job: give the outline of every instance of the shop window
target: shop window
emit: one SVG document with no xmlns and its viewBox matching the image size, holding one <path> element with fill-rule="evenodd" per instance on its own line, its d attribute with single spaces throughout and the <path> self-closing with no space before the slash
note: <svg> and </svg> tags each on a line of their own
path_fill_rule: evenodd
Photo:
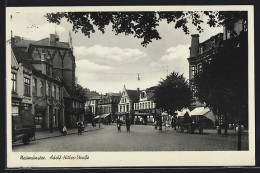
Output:
<svg viewBox="0 0 260 173">
<path fill-rule="evenodd" d="M 17 91 L 17 74 L 16 73 L 12 73 L 12 80 L 11 78 L 12 82 L 12 93 L 16 93 Z"/>
<path fill-rule="evenodd" d="M 30 96 L 30 79 L 25 77 L 24 80 L 24 95 L 26 96 Z"/>
</svg>

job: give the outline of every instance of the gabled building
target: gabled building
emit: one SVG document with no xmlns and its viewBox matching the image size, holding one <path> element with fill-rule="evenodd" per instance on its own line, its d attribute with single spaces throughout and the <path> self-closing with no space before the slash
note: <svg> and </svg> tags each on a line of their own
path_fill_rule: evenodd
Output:
<svg viewBox="0 0 260 173">
<path fill-rule="evenodd" d="M 140 93 L 140 89 L 134 90 L 125 89 L 127 88 L 124 86 L 121 96 L 120 101 L 118 105 L 118 119 L 125 121 L 127 115 L 130 119 L 133 124 L 134 121 L 134 103 L 138 102 Z"/>
<path fill-rule="evenodd" d="M 17 37 L 12 38 L 12 40 L 14 47 L 28 56 L 28 61 L 31 65 L 35 71 L 40 72 L 37 74 L 46 76 L 49 79 L 53 80 L 53 82 L 49 82 L 47 83 L 43 81 L 44 89 L 51 91 L 58 91 L 60 86 L 65 86 L 61 91 L 63 92 L 61 97 L 68 106 L 65 106 L 64 116 L 59 112 L 54 114 L 58 116 L 66 117 L 66 123 L 67 127 L 71 127 L 76 126 L 76 121 L 80 120 L 84 113 L 84 103 L 79 98 L 75 92 L 75 67 L 76 69 L 75 58 L 73 52 L 72 39 L 69 34 L 69 42 L 61 42 L 57 34 L 50 34 L 50 38 L 45 38 L 41 40 L 35 41 L 21 39 L 21 37 Z M 46 99 L 50 105 L 51 109 L 55 103 L 54 96 L 50 95 L 50 99 Z M 42 107 L 38 107 L 42 110 L 45 105 L 42 104 Z M 41 83 L 40 80 L 37 84 Z M 35 81 L 39 81 L 36 78 Z M 56 105 L 55 108 L 59 108 Z M 53 122 L 55 125 L 56 121 Z"/>
<path fill-rule="evenodd" d="M 145 90 L 142 90 L 139 95 L 139 99 L 138 102 L 134 103 L 134 123 L 137 124 L 141 124 L 154 123 L 154 121 L 156 110 L 156 104 L 154 101 L 154 95 L 155 89 L 156 88 L 152 87 Z"/>
<path fill-rule="evenodd" d="M 34 67 L 30 61 L 30 57 L 24 50 L 14 46 L 12 46 L 12 64 L 17 67 L 17 62 L 20 67 L 16 70 L 12 67 L 12 76 L 13 89 L 18 91 L 16 94 L 22 95 L 21 105 L 19 101 L 14 110 L 20 114 L 22 118 L 27 116 L 24 114 L 33 114 L 36 129 L 47 129 L 51 127 L 56 127 L 64 121 L 64 110 L 63 99 L 62 95 L 63 87 L 61 81 L 53 76 L 49 76 L 43 73 L 39 70 L 34 68 Z M 21 84 L 21 78 L 23 78 L 23 84 Z M 23 111 L 23 104 L 26 107 Z M 24 103 L 24 99 L 26 100 L 26 104 Z"/>
</svg>

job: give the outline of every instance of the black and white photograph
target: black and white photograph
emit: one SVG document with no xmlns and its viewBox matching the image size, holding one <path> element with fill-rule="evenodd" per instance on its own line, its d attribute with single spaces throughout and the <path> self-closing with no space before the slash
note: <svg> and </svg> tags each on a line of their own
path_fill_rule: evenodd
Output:
<svg viewBox="0 0 260 173">
<path fill-rule="evenodd" d="M 253 166 L 255 162 L 254 42 L 253 6 L 232 5 L 234 6 L 129 6 L 89 7 L 6 7 L 6 64 L 7 112 L 6 116 L 7 148 L 7 168 L 26 167 L 106 167 L 137 166 Z"/>
</svg>

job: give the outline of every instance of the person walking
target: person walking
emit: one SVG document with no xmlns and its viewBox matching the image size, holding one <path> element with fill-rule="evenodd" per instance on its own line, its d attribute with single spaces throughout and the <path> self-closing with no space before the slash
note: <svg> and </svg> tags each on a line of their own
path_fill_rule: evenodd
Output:
<svg viewBox="0 0 260 173">
<path fill-rule="evenodd" d="M 67 133 L 67 131 L 66 124 L 63 124 L 62 133 L 64 135 L 68 134 Z"/>
<path fill-rule="evenodd" d="M 78 123 L 77 121 L 78 134 L 78 135 L 82 135 L 82 122 L 80 120 Z"/>
<path fill-rule="evenodd" d="M 128 117 L 126 120 L 126 126 L 127 132 L 130 132 L 130 121 Z"/>
<path fill-rule="evenodd" d="M 118 132 L 121 132 L 121 125 L 122 125 L 120 120 L 118 118 L 117 122 L 117 126 Z"/>
</svg>

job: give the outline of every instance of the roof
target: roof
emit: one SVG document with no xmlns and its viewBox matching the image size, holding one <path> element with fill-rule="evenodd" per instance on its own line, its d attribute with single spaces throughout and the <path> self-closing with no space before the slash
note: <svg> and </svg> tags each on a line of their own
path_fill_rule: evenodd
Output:
<svg viewBox="0 0 260 173">
<path fill-rule="evenodd" d="M 177 112 L 177 117 L 181 116 L 185 116 L 184 115 L 187 111 L 190 115 L 190 111 L 187 107 L 187 109 L 183 109 L 182 111 L 177 111 L 176 114 Z"/>
<path fill-rule="evenodd" d="M 136 102 L 138 102 L 139 98 L 140 91 L 136 90 L 126 90 L 127 93 L 131 101 Z"/>
<path fill-rule="evenodd" d="M 21 49 L 16 47 L 12 47 L 12 50 L 18 63 L 21 63 L 26 66 L 32 69 L 33 69 L 33 67 L 30 63 L 29 61 L 30 57 L 28 53 Z"/>
<path fill-rule="evenodd" d="M 44 39 L 37 41 L 31 43 L 31 45 L 45 46 L 53 46 L 49 43 L 50 41 L 50 39 L 48 38 L 44 38 Z M 69 48 L 69 44 L 64 42 L 61 42 L 57 41 L 55 45 L 52 45 L 55 47 L 65 48 Z"/>
<path fill-rule="evenodd" d="M 32 40 L 22 40 L 16 43 L 15 44 L 16 47 L 28 47 L 30 43 L 31 45 L 32 42 L 36 42 Z"/>
<path fill-rule="evenodd" d="M 97 95 L 99 96 L 95 96 L 91 98 L 89 99 L 91 100 L 97 100 L 101 99 L 101 96 Z"/>
<path fill-rule="evenodd" d="M 196 108 L 190 112 L 190 116 L 200 115 L 204 115 L 210 111 L 211 110 L 207 107 L 198 107 Z"/>
<path fill-rule="evenodd" d="M 155 92 L 152 90 L 146 90 L 147 100 L 153 100 Z"/>
</svg>

